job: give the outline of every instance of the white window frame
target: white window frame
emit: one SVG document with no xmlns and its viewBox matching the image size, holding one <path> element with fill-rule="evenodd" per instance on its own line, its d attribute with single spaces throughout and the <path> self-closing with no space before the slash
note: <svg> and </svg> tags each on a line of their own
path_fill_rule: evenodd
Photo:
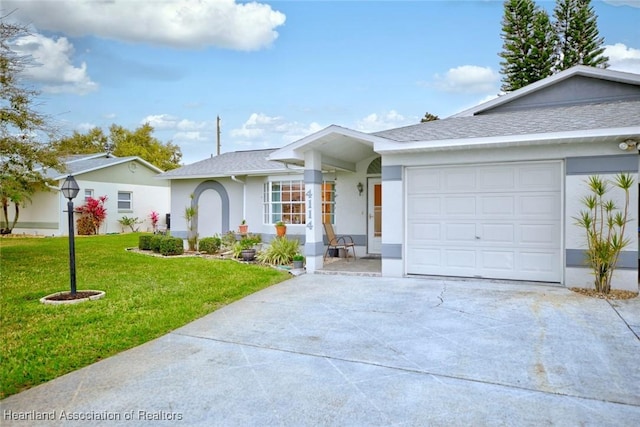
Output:
<svg viewBox="0 0 640 427">
<path fill-rule="evenodd" d="M 129 191 L 118 191 L 117 196 L 117 204 L 118 212 L 128 212 L 133 211 L 133 192 Z M 128 207 L 121 207 L 121 203 L 128 203 Z M 125 194 L 129 195 L 127 199 L 121 198 L 122 197 L 120 196 Z"/>
<path fill-rule="evenodd" d="M 279 221 L 283 221 L 287 224 L 306 224 L 306 202 L 305 185 L 302 179 L 297 180 L 293 179 L 276 179 L 267 180 L 263 186 L 263 224 L 274 224 Z M 324 180 L 322 187 L 322 209 L 323 221 L 328 214 L 331 223 L 335 224 L 335 182 L 331 180 Z M 328 184 L 332 185 L 329 192 L 329 200 L 325 200 L 325 195 L 327 192 L 324 187 Z M 274 192 L 274 186 L 277 188 Z M 286 188 L 285 192 L 282 188 Z"/>
<path fill-rule="evenodd" d="M 85 204 L 87 202 L 89 198 L 93 198 L 94 196 L 94 190 L 92 189 L 85 189 L 84 192 L 84 200 Z"/>
</svg>

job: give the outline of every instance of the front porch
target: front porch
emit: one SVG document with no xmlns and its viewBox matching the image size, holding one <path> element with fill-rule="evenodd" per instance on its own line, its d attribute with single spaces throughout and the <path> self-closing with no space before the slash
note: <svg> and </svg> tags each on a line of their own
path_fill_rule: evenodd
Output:
<svg viewBox="0 0 640 427">
<path fill-rule="evenodd" d="M 351 258 L 347 259 L 343 258 L 327 258 L 322 268 L 314 272 L 315 274 L 336 275 L 348 275 L 357 276 L 376 277 L 381 276 L 381 257 L 365 257 L 363 258 L 359 258 L 355 261 Z"/>
</svg>

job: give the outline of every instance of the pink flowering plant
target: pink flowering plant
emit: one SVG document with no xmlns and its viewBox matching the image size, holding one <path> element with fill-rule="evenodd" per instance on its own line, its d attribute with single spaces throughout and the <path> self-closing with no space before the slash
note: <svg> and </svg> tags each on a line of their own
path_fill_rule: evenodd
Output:
<svg viewBox="0 0 640 427">
<path fill-rule="evenodd" d="M 157 228 L 159 220 L 159 216 L 158 212 L 152 210 L 149 216 L 149 217 L 151 221 L 154 232 L 158 229 Z"/>
</svg>

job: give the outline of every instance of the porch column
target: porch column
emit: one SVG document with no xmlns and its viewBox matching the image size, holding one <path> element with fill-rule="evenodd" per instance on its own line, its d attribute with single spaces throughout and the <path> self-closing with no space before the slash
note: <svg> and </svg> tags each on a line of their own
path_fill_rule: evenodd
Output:
<svg viewBox="0 0 640 427">
<path fill-rule="evenodd" d="M 396 165 L 392 165 L 388 166 L 383 164 L 382 169 L 382 245 L 381 249 L 382 261 L 382 275 L 386 277 L 402 277 L 404 273 L 403 248 L 404 242 L 404 226 L 403 171 L 402 166 Z"/>
<path fill-rule="evenodd" d="M 305 190 L 306 212 L 306 240 L 304 250 L 307 272 L 311 273 L 322 268 L 323 264 L 324 245 L 323 240 L 322 209 L 322 202 L 321 187 L 323 179 L 321 163 L 322 157 L 320 152 L 314 150 L 305 152 L 305 166 L 304 174 Z"/>
</svg>

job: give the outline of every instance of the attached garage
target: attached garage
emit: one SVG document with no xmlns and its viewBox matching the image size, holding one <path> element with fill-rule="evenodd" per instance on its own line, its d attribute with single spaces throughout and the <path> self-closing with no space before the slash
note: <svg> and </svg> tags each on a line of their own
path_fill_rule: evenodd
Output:
<svg viewBox="0 0 640 427">
<path fill-rule="evenodd" d="M 406 270 L 408 274 L 491 278 L 551 282 L 562 282 L 563 261 L 561 249 L 562 241 L 562 163 L 557 161 L 426 167 L 411 167 L 406 169 L 407 232 L 406 241 Z"/>
</svg>

